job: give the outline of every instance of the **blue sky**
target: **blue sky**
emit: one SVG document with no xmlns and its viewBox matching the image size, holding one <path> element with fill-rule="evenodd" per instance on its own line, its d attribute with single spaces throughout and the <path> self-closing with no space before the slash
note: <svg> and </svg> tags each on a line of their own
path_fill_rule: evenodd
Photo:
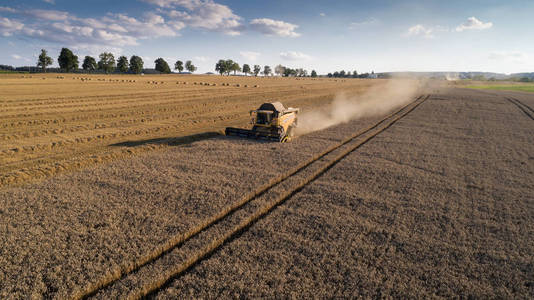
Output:
<svg viewBox="0 0 534 300">
<path fill-rule="evenodd" d="M 488 71 L 508 73 L 534 71 L 534 30 L 532 19 L 534 12 L 534 1 L 436 1 L 355 1 L 333 0 L 329 1 L 281 0 L 262 1 L 250 0 L 233 1 L 213 0 L 89 0 L 85 1 L 63 0 L 0 0 L 0 63 L 17 66 L 34 65 L 40 49 L 45 47 L 56 62 L 61 47 L 70 47 L 82 60 L 85 55 L 97 56 L 104 51 L 111 51 L 115 56 L 136 54 L 144 58 L 146 67 L 152 67 L 156 58 L 163 57 L 172 65 L 174 61 L 191 59 L 199 68 L 198 73 L 213 71 L 215 62 L 221 58 L 231 58 L 240 63 L 271 65 L 281 64 L 325 73 L 343 69 L 361 72 L 406 71 Z"/>
</svg>

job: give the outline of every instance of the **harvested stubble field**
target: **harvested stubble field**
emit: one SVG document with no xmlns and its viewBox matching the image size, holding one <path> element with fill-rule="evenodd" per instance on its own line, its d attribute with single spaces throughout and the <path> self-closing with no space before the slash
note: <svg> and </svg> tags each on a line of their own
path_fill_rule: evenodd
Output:
<svg viewBox="0 0 534 300">
<path fill-rule="evenodd" d="M 384 84 L 383 81 L 358 80 L 257 78 L 249 77 L 193 76 L 162 75 L 154 76 L 117 76 L 70 74 L 24 75 L 18 74 L 2 74 L 0 80 L 0 186 L 26 183 L 35 179 L 42 179 L 56 174 L 126 157 L 164 147 L 169 143 L 175 143 L 191 140 L 198 139 L 222 130 L 229 125 L 248 126 L 248 111 L 262 103 L 275 99 L 287 105 L 309 108 L 330 102 L 339 91 L 355 94 L 364 92 L 371 86 Z"/>
<path fill-rule="evenodd" d="M 268 297 L 398 296 L 447 297 L 458 295 L 517 297 L 532 297 L 534 293 L 533 273 L 534 225 L 534 153 L 533 120 L 526 112 L 534 103 L 531 95 L 449 89 L 433 90 L 431 97 L 424 97 L 374 126 L 381 118 L 364 118 L 305 135 L 288 144 L 264 143 L 233 138 L 215 137 L 190 143 L 165 143 L 164 148 L 138 156 L 134 155 L 19 187 L 6 187 L 0 190 L 0 298 L 62 298 L 87 296 L 104 299 L 149 294 L 156 298 L 237 296 Z M 276 185 L 273 181 L 357 132 L 364 133 Z M 257 220 L 251 217 L 272 199 L 282 199 Z M 254 199 L 233 212 L 227 210 L 243 199 Z M 257 194 L 258 187 L 274 185 L 264 194 Z M 229 212 L 228 217 L 214 222 L 221 212 Z M 132 142 L 133 149 L 144 145 Z"/>
</svg>

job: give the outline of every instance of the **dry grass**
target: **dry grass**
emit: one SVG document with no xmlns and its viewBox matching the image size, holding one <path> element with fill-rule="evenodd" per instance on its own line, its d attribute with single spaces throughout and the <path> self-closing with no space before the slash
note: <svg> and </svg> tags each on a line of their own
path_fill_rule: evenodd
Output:
<svg viewBox="0 0 534 300">
<path fill-rule="evenodd" d="M 144 147 L 124 147 L 125 142 L 180 137 L 210 131 L 219 131 L 229 125 L 247 125 L 249 110 L 266 101 L 278 100 L 287 105 L 299 106 L 304 109 L 328 103 L 340 91 L 344 90 L 354 94 L 362 93 L 371 86 L 384 84 L 384 81 L 352 80 L 342 83 L 329 80 L 299 80 L 298 86 L 295 79 L 206 76 L 189 76 L 167 75 L 154 76 L 60 75 L 54 74 L 38 75 L 2 74 L 0 78 L 0 142 L 0 186 L 25 183 L 40 178 L 45 178 L 67 170 L 77 169 L 103 162 L 118 159 L 164 147 L 164 143 L 155 144 L 147 142 Z M 258 86 L 253 89 L 242 86 Z"/>
</svg>

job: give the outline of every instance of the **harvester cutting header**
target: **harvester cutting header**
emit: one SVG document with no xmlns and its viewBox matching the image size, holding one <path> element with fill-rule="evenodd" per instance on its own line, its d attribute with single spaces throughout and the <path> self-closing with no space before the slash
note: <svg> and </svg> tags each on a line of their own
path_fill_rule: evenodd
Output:
<svg viewBox="0 0 534 300">
<path fill-rule="evenodd" d="M 297 115 L 300 109 L 296 108 L 286 108 L 279 102 L 274 102 L 272 103 L 264 103 L 256 110 L 249 111 L 252 118 L 251 123 L 254 124 L 252 130 L 237 128 L 227 127 L 225 132 L 227 136 L 237 136 L 249 138 L 260 139 L 282 142 L 288 141 L 293 137 L 294 131 L 297 125 Z"/>
</svg>

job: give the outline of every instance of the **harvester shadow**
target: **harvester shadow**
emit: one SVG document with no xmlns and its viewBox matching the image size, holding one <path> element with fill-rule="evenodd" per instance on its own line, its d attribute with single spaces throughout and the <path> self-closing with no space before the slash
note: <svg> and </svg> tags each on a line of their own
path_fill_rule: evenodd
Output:
<svg viewBox="0 0 534 300">
<path fill-rule="evenodd" d="M 162 145 L 175 146 L 191 144 L 191 143 L 199 141 L 213 138 L 223 136 L 220 132 L 205 132 L 196 134 L 177 137 L 159 138 L 131 141 L 127 141 L 108 145 L 115 147 L 137 147 L 147 145 Z"/>
</svg>

